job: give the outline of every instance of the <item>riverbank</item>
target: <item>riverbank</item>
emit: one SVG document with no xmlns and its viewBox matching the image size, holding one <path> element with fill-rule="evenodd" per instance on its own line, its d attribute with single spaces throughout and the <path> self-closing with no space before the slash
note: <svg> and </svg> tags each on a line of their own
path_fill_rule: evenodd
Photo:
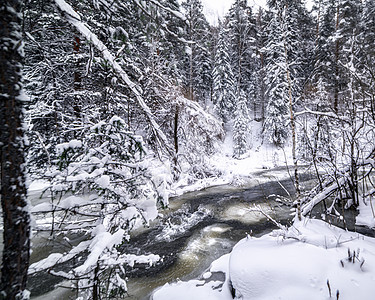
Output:
<svg viewBox="0 0 375 300">
<path fill-rule="evenodd" d="M 139 266 L 127 272 L 130 299 L 148 299 L 151 292 L 168 282 L 172 282 L 178 278 L 185 280 L 196 278 L 209 267 L 213 260 L 231 251 L 232 247 L 251 230 L 254 236 L 260 236 L 272 230 L 276 227 L 262 215 L 256 212 L 250 212 L 249 207 L 254 204 L 262 206 L 264 210 L 273 215 L 278 215 L 283 222 L 287 222 L 290 218 L 289 207 L 279 204 L 272 195 L 276 194 L 287 196 L 284 187 L 292 193 L 293 187 L 290 180 L 280 181 L 263 180 L 252 180 L 252 186 L 243 187 L 227 186 L 213 187 L 203 190 L 188 193 L 172 199 L 169 208 L 160 210 L 159 218 L 149 227 L 135 233 L 124 252 L 142 254 L 155 253 L 164 259 L 160 263 L 150 268 Z M 71 293 L 65 288 L 55 288 L 53 292 L 46 294 L 53 286 L 44 290 L 40 290 L 38 285 L 32 289 L 32 297 L 41 296 L 32 299 L 44 299 L 48 294 L 49 299 L 70 299 Z M 39 251 L 47 248 L 39 243 L 34 248 L 34 256 Z M 48 274 L 44 274 L 43 281 L 52 280 L 52 278 L 47 278 Z M 30 283 L 37 283 L 39 278 L 34 278 Z M 61 282 L 57 285 L 68 285 L 70 284 Z"/>
<path fill-rule="evenodd" d="M 279 299 L 291 300 L 306 299 L 316 300 L 321 299 L 335 299 L 348 300 L 355 299 L 368 300 L 372 299 L 375 292 L 375 239 L 355 233 L 346 231 L 319 220 L 305 219 L 300 222 L 295 222 L 293 227 L 283 230 L 276 230 L 259 238 L 247 237 L 241 240 L 233 249 L 231 253 L 223 256 L 213 262 L 208 270 L 198 279 L 185 282 L 178 281 L 173 283 L 168 283 L 154 293 L 153 300 L 185 299 L 228 300 L 235 298 L 264 300 Z M 210 280 L 211 276 L 219 271 L 225 274 L 225 281 Z"/>
<path fill-rule="evenodd" d="M 278 299 L 293 300 L 302 299 L 354 299 L 371 300 L 375 292 L 375 239 L 364 235 L 344 230 L 322 221 L 307 218 L 300 222 L 295 222 L 292 227 L 277 230 L 257 238 L 248 236 L 235 245 L 231 252 L 212 262 L 208 269 L 195 279 L 187 281 L 173 280 L 153 293 L 153 300 L 186 299 L 224 300 L 232 298 L 265 300 Z M 249 186 L 253 183 L 272 179 L 276 181 L 289 178 L 288 164 L 292 159 L 286 154 L 291 152 L 289 148 L 279 149 L 259 142 L 240 160 L 232 159 L 230 137 L 227 137 L 225 150 L 212 158 L 212 162 L 222 173 L 220 179 L 197 182 L 186 189 L 180 188 L 182 192 L 214 185 L 227 184 L 238 187 Z M 371 229 L 375 227 L 374 209 L 371 201 L 366 203 L 360 199 L 358 214 L 355 221 L 357 225 L 366 226 Z M 217 274 L 224 274 L 220 280 Z"/>
</svg>

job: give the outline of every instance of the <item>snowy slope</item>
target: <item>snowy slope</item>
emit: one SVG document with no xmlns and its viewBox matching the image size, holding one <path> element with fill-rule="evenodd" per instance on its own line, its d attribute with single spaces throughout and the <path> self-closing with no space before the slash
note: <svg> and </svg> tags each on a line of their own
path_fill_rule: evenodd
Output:
<svg viewBox="0 0 375 300">
<path fill-rule="evenodd" d="M 205 274 L 201 280 L 196 280 L 167 284 L 154 294 L 154 300 L 180 299 L 232 299 L 229 286 L 230 281 L 233 286 L 238 299 L 255 299 L 259 300 L 282 299 L 288 300 L 307 299 L 315 300 L 326 299 L 337 299 L 337 292 L 340 300 L 350 300 L 355 299 L 368 300 L 373 299 L 375 292 L 375 239 L 340 229 L 318 220 L 304 219 L 287 232 L 278 230 L 259 238 L 245 238 L 236 245 L 230 255 L 226 255 L 213 263 L 209 272 Z M 226 272 L 226 280 L 220 288 L 220 282 L 209 281 L 210 272 Z"/>
</svg>

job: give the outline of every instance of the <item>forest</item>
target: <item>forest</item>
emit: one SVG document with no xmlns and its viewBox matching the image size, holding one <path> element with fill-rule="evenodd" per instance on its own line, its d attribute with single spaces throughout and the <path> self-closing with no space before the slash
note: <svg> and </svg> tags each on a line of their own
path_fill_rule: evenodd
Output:
<svg viewBox="0 0 375 300">
<path fill-rule="evenodd" d="M 345 212 L 363 209 L 369 213 L 364 224 L 372 233 L 375 226 L 375 215 L 372 201 L 375 191 L 375 2 L 371 0 L 314 0 L 310 11 L 303 0 L 268 0 L 266 8 L 248 6 L 247 0 L 235 0 L 226 15 L 213 27 L 205 17 L 201 0 L 50 0 L 4 0 L 0 5 L 1 30 L 0 119 L 2 228 L 4 245 L 1 275 L 1 299 L 27 299 L 31 295 L 26 291 L 27 278 L 44 272 L 73 283 L 77 299 L 121 299 L 132 293 L 127 284 L 128 271 L 134 266 L 159 264 L 164 258 L 150 252 L 128 253 L 124 250 L 140 227 L 150 227 L 171 204 L 178 188 L 182 190 L 226 177 L 225 167 L 213 163 L 214 157 L 252 169 L 246 162 L 257 160 L 259 151 L 271 151 L 269 160 L 278 160 L 287 170 L 293 187 L 290 200 L 295 224 L 309 218 L 323 219 L 346 229 L 348 224 L 356 221 Z M 64 244 L 63 252 L 52 247 L 47 257 L 30 257 L 31 238 L 47 232 L 49 240 Z M 284 237 L 295 239 L 297 234 L 259 207 L 260 212 L 278 227 Z M 312 175 L 315 184 L 306 190 L 300 179 L 307 168 Z M 29 186 L 38 183 L 44 185 L 37 198 L 26 197 Z M 232 297 L 246 299 L 246 292 L 240 295 L 232 275 Z M 349 249 L 349 258 L 361 262 L 358 251 L 351 255 Z M 324 278 L 324 284 L 331 298 L 331 284 Z M 228 299 L 222 295 L 217 299 Z"/>
</svg>

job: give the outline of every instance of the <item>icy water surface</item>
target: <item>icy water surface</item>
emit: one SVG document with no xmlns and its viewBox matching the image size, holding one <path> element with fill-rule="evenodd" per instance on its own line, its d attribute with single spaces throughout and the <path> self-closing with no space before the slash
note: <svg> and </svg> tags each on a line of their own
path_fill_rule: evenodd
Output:
<svg viewBox="0 0 375 300">
<path fill-rule="evenodd" d="M 279 201 L 277 195 L 287 197 L 295 192 L 291 180 L 279 181 L 268 181 L 261 183 L 254 181 L 243 187 L 224 186 L 212 187 L 202 191 L 189 193 L 182 196 L 171 199 L 169 208 L 161 212 L 162 217 L 150 228 L 136 233 L 131 239 L 129 244 L 123 249 L 125 253 L 144 254 L 155 253 L 164 259 L 153 267 L 139 266 L 128 270 L 128 279 L 129 299 L 149 299 L 153 291 L 166 283 L 178 280 L 187 280 L 199 277 L 210 265 L 212 261 L 229 252 L 236 243 L 248 233 L 258 237 L 270 231 L 276 227 L 260 213 L 251 210 L 254 204 L 259 205 L 263 211 L 271 215 L 283 223 L 287 223 L 291 219 L 290 212 L 290 207 Z M 31 291 L 32 299 L 73 299 L 77 295 L 68 289 L 54 286 L 67 284 L 59 279 L 47 274 L 30 277 L 28 289 Z M 43 237 L 35 237 L 33 257 L 41 257 L 46 255 L 49 251 L 59 249 L 58 241 L 48 247 L 40 247 L 43 243 Z M 302 180 L 310 179 L 310 176 L 303 176 Z"/>
</svg>

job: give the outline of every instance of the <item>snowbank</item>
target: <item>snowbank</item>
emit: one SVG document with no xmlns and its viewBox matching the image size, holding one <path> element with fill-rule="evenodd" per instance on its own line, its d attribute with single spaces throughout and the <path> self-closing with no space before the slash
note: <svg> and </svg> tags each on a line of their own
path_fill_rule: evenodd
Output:
<svg viewBox="0 0 375 300">
<path fill-rule="evenodd" d="M 359 214 L 356 218 L 356 224 L 359 225 L 366 226 L 370 228 L 375 228 L 375 204 L 370 200 L 373 198 L 369 198 L 369 200 L 365 201 L 362 199 L 360 199 L 358 208 L 359 212 Z"/>
<path fill-rule="evenodd" d="M 260 300 L 279 299 L 291 300 L 308 299 L 314 300 L 323 299 L 337 299 L 337 293 L 340 300 L 350 300 L 355 299 L 368 300 L 373 299 L 375 292 L 375 239 L 343 230 L 319 220 L 305 219 L 287 231 L 277 230 L 260 238 L 247 237 L 237 244 L 230 255 L 225 255 L 211 265 L 210 272 L 205 273 L 202 280 L 192 280 L 188 282 L 179 282 L 165 285 L 154 294 L 153 300 L 182 299 L 232 299 L 230 287 L 231 282 L 238 299 L 256 299 Z M 223 271 L 226 275 L 226 280 L 223 284 L 209 279 L 211 272 Z"/>
</svg>

